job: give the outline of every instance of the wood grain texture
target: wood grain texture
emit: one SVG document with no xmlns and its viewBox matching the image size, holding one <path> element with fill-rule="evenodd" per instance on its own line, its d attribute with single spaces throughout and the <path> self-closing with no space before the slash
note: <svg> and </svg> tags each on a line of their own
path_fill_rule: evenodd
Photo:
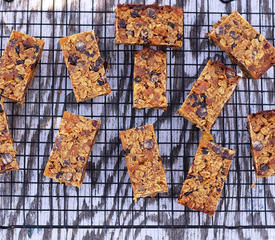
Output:
<svg viewBox="0 0 275 240">
<path fill-rule="evenodd" d="M 115 46 L 114 41 L 114 9 L 119 1 L 63 0 L 58 1 L 50 0 L 14 0 L 11 4 L 0 0 L 1 20 L 1 40 L 0 45 L 3 52 L 12 28 L 44 39 L 46 43 L 39 70 L 28 92 L 24 108 L 9 101 L 5 103 L 9 123 L 15 142 L 20 170 L 11 174 L 0 176 L 0 226 L 7 229 L 0 230 L 0 239 L 175 239 L 266 239 L 275 239 L 275 178 L 257 180 L 256 188 L 251 189 L 252 183 L 256 181 L 253 171 L 252 160 L 249 151 L 249 137 L 246 128 L 246 117 L 248 113 L 275 108 L 275 84 L 273 67 L 259 82 L 243 78 L 231 100 L 225 107 L 212 132 L 216 141 L 226 147 L 235 148 L 237 152 L 216 213 L 212 219 L 200 213 L 186 209 L 176 203 L 182 184 L 197 148 L 200 137 L 199 131 L 176 113 L 197 77 L 210 57 L 217 58 L 230 65 L 228 58 L 206 39 L 205 34 L 221 16 L 237 10 L 274 44 L 274 2 L 270 0 L 249 1 L 245 0 L 234 1 L 226 5 L 217 0 L 159 0 L 158 3 L 175 5 L 184 8 L 184 44 L 182 50 L 173 50 L 162 48 L 167 54 L 167 71 L 168 109 L 166 113 L 160 110 L 132 110 L 132 98 L 133 52 L 141 46 Z M 83 185 L 80 190 L 53 182 L 43 176 L 43 171 L 49 156 L 64 110 L 102 120 L 102 126 L 97 142 L 94 146 Z M 135 205 L 125 162 L 120 152 L 119 130 L 154 123 L 169 187 L 169 192 L 158 196 L 154 199 L 141 199 Z M 76 103 L 59 44 L 59 38 L 71 34 L 89 30 L 93 28 L 100 38 L 99 46 L 103 57 L 111 67 L 107 73 L 113 94 L 78 104 Z M 20 225 L 47 226 L 61 227 L 66 226 L 76 226 L 81 227 L 72 229 L 31 228 L 13 228 Z M 202 226 L 198 230 L 188 226 Z M 126 1 L 130 3 L 139 3 L 142 1 Z M 259 228 L 259 226 L 269 226 L 274 228 Z M 114 226 L 108 230 L 103 226 Z M 88 229 L 79 229 L 88 225 Z M 181 228 L 173 229 L 173 225 Z M 216 225 L 221 227 L 213 229 Z"/>
</svg>

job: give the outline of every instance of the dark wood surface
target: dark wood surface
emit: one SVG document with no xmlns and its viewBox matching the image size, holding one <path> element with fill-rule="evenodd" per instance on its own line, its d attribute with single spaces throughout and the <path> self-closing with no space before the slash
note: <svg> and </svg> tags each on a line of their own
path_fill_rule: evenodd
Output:
<svg viewBox="0 0 275 240">
<path fill-rule="evenodd" d="M 12 28 L 44 39 L 46 44 L 39 70 L 29 90 L 23 107 L 9 102 L 5 103 L 9 123 L 15 142 L 20 170 L 0 177 L 0 224 L 4 229 L 0 230 L 0 239 L 193 239 L 275 239 L 275 178 L 255 180 L 248 144 L 249 139 L 245 124 L 247 113 L 275 108 L 274 89 L 275 91 L 274 68 L 270 69 L 263 79 L 258 81 L 243 79 L 215 125 L 212 132 L 217 142 L 225 146 L 237 149 L 237 156 L 234 161 L 215 216 L 211 218 L 178 205 L 176 201 L 183 181 L 195 153 L 200 136 L 199 131 L 187 121 L 175 114 L 209 57 L 217 57 L 230 65 L 230 61 L 217 48 L 209 43 L 205 36 L 212 24 L 222 16 L 237 10 L 266 36 L 274 44 L 274 4 L 272 0 L 251 1 L 239 0 L 225 5 L 218 0 L 157 1 L 161 4 L 171 4 L 184 8 L 184 45 L 182 50 L 167 50 L 168 72 L 168 80 L 167 85 L 169 106 L 167 112 L 154 110 L 136 111 L 131 108 L 132 99 L 131 86 L 133 51 L 142 47 L 116 46 L 114 42 L 114 9 L 119 1 L 67 0 L 28 0 L 14 0 L 11 4 L 0 0 L 1 20 L 1 48 L 3 52 Z M 70 111 L 101 120 L 103 124 L 96 144 L 93 150 L 83 185 L 80 190 L 58 184 L 44 177 L 43 172 L 64 110 Z M 120 154 L 121 148 L 118 136 L 120 130 L 148 123 L 154 123 L 169 186 L 169 192 L 152 199 L 140 199 L 136 205 L 132 199 L 132 192 L 124 160 Z M 92 29 L 99 35 L 102 55 L 109 64 L 108 76 L 112 91 L 111 95 L 76 105 L 58 40 L 60 37 Z M 17 228 L 22 225 L 42 226 L 39 228 Z M 73 226 L 81 228 L 60 229 L 64 226 Z M 251 186 L 255 181 L 256 185 L 252 190 Z M 85 229 L 80 227 L 91 226 Z M 114 227 L 109 229 L 103 226 Z M 138 3 L 143 1 L 132 1 Z"/>
</svg>

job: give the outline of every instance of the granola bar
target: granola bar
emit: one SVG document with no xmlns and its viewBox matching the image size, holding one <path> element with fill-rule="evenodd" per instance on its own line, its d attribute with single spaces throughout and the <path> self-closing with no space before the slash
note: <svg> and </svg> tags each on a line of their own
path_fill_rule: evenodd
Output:
<svg viewBox="0 0 275 240">
<path fill-rule="evenodd" d="M 13 30 L 9 39 L 8 43 L 2 56 L 0 62 L 0 88 L 2 91 L 2 96 L 9 99 L 19 103 L 23 105 L 26 93 L 33 79 L 36 72 L 37 66 L 41 58 L 44 45 L 44 41 L 33 37 L 23 33 Z"/>
<path fill-rule="evenodd" d="M 52 149 L 49 160 L 44 171 L 44 175 L 68 186 L 71 185 L 78 187 L 81 187 L 84 178 L 89 156 L 93 145 L 95 142 L 97 133 L 98 133 L 101 123 L 100 121 L 89 119 L 85 117 L 67 112 L 64 112 L 59 131 Z"/>
<path fill-rule="evenodd" d="M 215 212 L 217 204 L 221 195 L 221 192 L 224 186 L 225 178 L 226 180 L 233 159 L 235 154 L 234 150 L 224 148 L 213 142 L 205 139 L 202 139 L 200 143 L 193 162 L 188 172 L 188 174 L 184 182 L 178 199 L 178 203 L 182 205 L 186 206 L 192 209 L 203 212 L 209 215 L 209 216 L 213 216 Z"/>
<path fill-rule="evenodd" d="M 11 134 L 9 130 L 6 115 L 4 108 L 3 102 L 1 100 L 0 103 L 0 152 L 0 174 L 3 174 L 7 172 L 17 170 L 19 169 L 18 164 L 15 157 L 16 153 L 16 152 L 13 147 L 13 142 Z"/>
<path fill-rule="evenodd" d="M 241 78 L 237 75 L 235 70 L 231 68 L 226 66 L 222 63 L 218 61 L 214 61 L 214 62 L 210 59 L 199 77 L 192 87 L 192 88 L 181 107 L 178 111 L 179 114 L 195 124 L 201 129 L 206 131 L 210 131 L 212 127 L 219 115 L 226 102 L 230 99 L 238 83 Z"/>
<path fill-rule="evenodd" d="M 134 76 L 134 82 L 133 84 L 134 94 L 133 108 L 157 108 L 165 110 L 167 109 L 166 86 L 166 81 L 167 77 L 166 70 L 166 55 L 163 51 L 146 48 L 135 53 Z"/>
<path fill-rule="evenodd" d="M 255 79 L 259 79 L 273 64 L 274 66 L 275 49 L 264 37 L 245 20 L 242 17 L 237 11 L 235 11 L 228 16 L 224 16 L 221 20 L 214 24 L 213 27 L 208 35 L 210 40 L 212 40 L 219 48 L 225 52 L 234 64 L 238 64 L 243 72 L 245 77 Z"/>
<path fill-rule="evenodd" d="M 123 131 L 120 132 L 120 136 L 123 150 L 125 155 L 128 171 L 132 185 L 134 196 L 135 202 L 137 198 L 149 196 L 154 197 L 158 193 L 163 192 L 167 192 L 168 188 L 165 175 L 165 170 L 163 169 L 162 162 L 155 136 L 153 125 L 147 125 Z"/>
<path fill-rule="evenodd" d="M 65 63 L 67 67 L 75 96 L 77 102 L 83 101 L 103 95 L 107 95 L 111 93 L 110 86 L 107 79 L 104 66 L 104 62 L 100 54 L 98 44 L 98 40 L 93 30 L 92 31 L 80 33 L 65 37 L 60 39 L 61 47 L 64 55 Z"/>
<path fill-rule="evenodd" d="M 267 111 L 263 111 L 253 114 L 248 114 L 248 119 L 247 126 L 250 134 L 251 144 L 251 150 L 253 158 L 253 162 L 255 170 L 256 177 L 264 177 L 275 176 L 275 110 L 271 110 Z"/>
<path fill-rule="evenodd" d="M 183 33 L 183 13 L 182 8 L 170 6 L 158 6 L 157 4 L 151 5 L 140 5 L 118 4 L 115 11 L 116 15 L 115 26 L 115 32 L 116 44 L 130 44 L 153 45 L 157 46 L 161 45 L 169 47 L 182 47 Z"/>
</svg>

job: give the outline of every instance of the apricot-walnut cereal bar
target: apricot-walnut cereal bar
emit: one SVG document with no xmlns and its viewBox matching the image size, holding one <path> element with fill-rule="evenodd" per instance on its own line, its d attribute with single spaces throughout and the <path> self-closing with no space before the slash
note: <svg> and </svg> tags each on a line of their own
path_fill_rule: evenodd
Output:
<svg viewBox="0 0 275 240">
<path fill-rule="evenodd" d="M 65 37 L 60 39 L 62 50 L 64 55 L 65 63 L 67 67 L 71 81 L 76 100 L 78 102 L 84 101 L 102 95 L 108 95 L 111 91 L 106 75 L 104 66 L 104 62 L 100 54 L 98 46 L 98 40 L 93 30 L 92 31 L 80 33 Z"/>
<path fill-rule="evenodd" d="M 134 98 L 133 105 L 134 108 L 157 108 L 165 110 L 167 109 L 166 86 L 166 81 L 167 77 L 166 70 L 166 54 L 160 50 L 156 50 L 148 48 L 135 52 L 134 74 L 133 87 L 133 94 Z"/>
<path fill-rule="evenodd" d="M 13 142 L 11 134 L 8 127 L 8 124 L 4 107 L 2 100 L 0 102 L 0 174 L 2 174 L 11 171 L 17 170 L 19 169 L 18 164 L 15 157 L 16 153 L 16 152 L 13 147 Z"/>
<path fill-rule="evenodd" d="M 221 192 L 224 186 L 225 178 L 226 180 L 233 159 L 235 154 L 234 150 L 224 148 L 213 142 L 205 139 L 202 139 L 200 143 L 194 159 L 193 163 L 190 168 L 187 176 L 182 187 L 181 192 L 178 199 L 178 203 L 182 205 L 186 206 L 192 209 L 203 212 L 209 215 L 209 216 L 213 216 L 215 212 L 217 204 L 221 195 Z"/>
<path fill-rule="evenodd" d="M 230 99 L 238 83 L 241 78 L 237 75 L 234 69 L 226 66 L 222 63 L 218 61 L 214 61 L 214 62 L 210 59 L 199 77 L 192 87 L 192 88 L 181 107 L 178 111 L 179 114 L 195 124 L 201 129 L 209 132 L 219 115 L 226 102 Z"/>
<path fill-rule="evenodd" d="M 140 5 L 118 4 L 118 5 L 115 11 L 116 15 L 115 26 L 115 32 L 116 44 L 126 44 L 157 45 L 155 46 L 162 45 L 169 47 L 182 47 L 183 33 L 183 13 L 182 8 L 170 6 L 146 5 Z"/>
<path fill-rule="evenodd" d="M 58 134 L 54 143 L 50 157 L 45 169 L 44 174 L 45 176 L 53 179 L 61 183 L 65 183 L 67 185 L 72 185 L 77 187 L 81 187 L 85 174 L 87 163 L 88 165 L 88 160 L 92 147 L 96 140 L 96 136 L 99 130 L 101 123 L 100 121 L 89 119 L 85 117 L 67 112 L 65 112 L 61 122 Z"/>
<path fill-rule="evenodd" d="M 270 110 L 266 111 L 262 111 L 254 114 L 248 114 L 248 119 L 247 126 L 250 134 L 251 144 L 251 149 L 255 171 L 256 177 L 264 177 L 275 176 L 275 110 Z"/>
<path fill-rule="evenodd" d="M 214 24 L 213 27 L 208 35 L 210 40 L 212 40 L 219 48 L 225 52 L 234 64 L 238 64 L 243 72 L 245 77 L 256 79 L 259 79 L 275 62 L 275 48 L 255 29 L 245 20 L 242 17 L 237 11 L 235 11 L 228 16 L 224 16 L 221 20 Z"/>
<path fill-rule="evenodd" d="M 2 56 L 0 62 L 0 88 L 2 91 L 2 96 L 9 99 L 17 102 L 23 105 L 26 93 L 33 79 L 36 72 L 37 66 L 41 58 L 44 45 L 44 41 L 33 37 L 23 33 L 13 30 L 9 39 L 8 43 Z"/>
<path fill-rule="evenodd" d="M 157 142 L 155 136 L 153 125 L 147 125 L 123 131 L 120 132 L 120 135 L 122 146 L 126 160 L 128 171 L 132 185 L 134 196 L 135 201 L 139 198 L 149 196 L 154 197 L 157 193 L 166 192 L 168 191 L 168 188 L 165 175 L 165 172 L 162 165 L 162 160 L 159 151 Z"/>
</svg>

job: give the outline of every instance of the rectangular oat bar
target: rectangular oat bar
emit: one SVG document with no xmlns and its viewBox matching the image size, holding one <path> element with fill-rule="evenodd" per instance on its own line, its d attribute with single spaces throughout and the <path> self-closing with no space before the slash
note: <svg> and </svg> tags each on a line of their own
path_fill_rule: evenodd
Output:
<svg viewBox="0 0 275 240">
<path fill-rule="evenodd" d="M 157 4 L 151 5 L 140 5 L 118 4 L 115 11 L 116 15 L 115 26 L 115 32 L 116 44 L 134 44 L 162 46 L 173 47 L 182 47 L 183 33 L 183 12 L 182 8 L 170 6 L 158 6 Z"/>
<path fill-rule="evenodd" d="M 19 169 L 17 161 L 15 156 L 17 152 L 14 150 L 13 145 L 13 140 L 11 134 L 9 130 L 8 124 L 4 107 L 2 99 L 0 102 L 0 174 L 3 174 L 10 171 L 14 171 Z"/>
<path fill-rule="evenodd" d="M 236 11 L 233 11 L 229 16 L 225 16 L 219 21 L 213 25 L 213 27 L 208 35 L 209 39 L 213 41 L 220 49 L 224 51 L 234 64 L 238 64 L 243 72 L 245 77 L 255 79 L 259 79 L 275 62 L 275 48 L 255 29 Z"/>
<path fill-rule="evenodd" d="M 266 111 L 263 111 L 253 114 L 248 115 L 247 127 L 249 131 L 250 135 L 251 143 L 251 147 L 250 149 L 252 153 L 253 161 L 256 177 L 264 177 L 275 176 L 275 110 L 270 110 Z"/>
<path fill-rule="evenodd" d="M 166 86 L 167 73 L 166 72 L 166 54 L 160 50 L 155 50 L 150 48 L 146 48 L 135 53 L 134 73 L 133 90 L 133 99 L 134 97 L 133 106 L 135 108 L 156 108 L 165 110 L 167 109 Z"/>
<path fill-rule="evenodd" d="M 187 96 L 182 106 L 178 111 L 179 115 L 183 116 L 194 124 L 196 124 L 201 130 L 210 131 L 213 125 L 220 114 L 222 109 L 227 101 L 230 99 L 238 83 L 241 78 L 237 75 L 234 69 L 226 66 L 222 63 L 218 61 L 214 61 L 214 62 L 210 59 L 197 80 L 193 85 L 191 90 Z"/>
<path fill-rule="evenodd" d="M 67 112 L 64 113 L 60 126 L 59 131 L 54 144 L 47 164 L 44 172 L 44 176 L 51 178 L 61 183 L 65 183 L 66 186 L 72 185 L 77 187 L 81 187 L 85 174 L 87 163 L 88 165 L 88 160 L 92 147 L 96 140 L 96 136 L 99 130 L 101 123 L 100 121 L 89 119 L 85 117 Z"/>
<path fill-rule="evenodd" d="M 135 201 L 139 198 L 149 196 L 154 197 L 157 193 L 166 192 L 168 191 L 168 188 L 165 175 L 165 170 L 163 169 L 161 156 L 160 155 L 157 142 L 155 136 L 153 125 L 147 125 L 123 131 L 120 132 L 120 136 L 123 150 L 125 155 L 128 171 L 132 185 L 134 196 Z"/>
<path fill-rule="evenodd" d="M 33 79 L 36 72 L 37 66 L 41 58 L 44 45 L 44 41 L 40 39 L 35 38 L 26 34 L 13 30 L 10 37 L 4 52 L 1 58 L 0 63 L 0 88 L 2 91 L 2 96 L 9 99 L 19 103 L 23 105 L 26 93 Z"/>
<path fill-rule="evenodd" d="M 225 178 L 226 180 L 233 159 L 235 154 L 234 150 L 224 148 L 213 142 L 205 139 L 202 139 L 200 143 L 194 159 L 187 176 L 184 182 L 178 199 L 178 203 L 185 206 L 195 210 L 200 211 L 209 215 L 209 216 L 213 216 L 215 212 L 217 204 L 221 195 L 221 192 L 224 186 Z"/>
<path fill-rule="evenodd" d="M 100 54 L 98 44 L 98 40 L 93 30 L 90 31 L 76 34 L 62 38 L 60 40 L 61 47 L 64 55 L 65 63 L 67 67 L 72 85 L 75 97 L 77 102 L 80 102 L 103 95 L 107 95 L 111 93 L 110 86 L 107 79 L 104 66 L 104 62 Z"/>
</svg>

